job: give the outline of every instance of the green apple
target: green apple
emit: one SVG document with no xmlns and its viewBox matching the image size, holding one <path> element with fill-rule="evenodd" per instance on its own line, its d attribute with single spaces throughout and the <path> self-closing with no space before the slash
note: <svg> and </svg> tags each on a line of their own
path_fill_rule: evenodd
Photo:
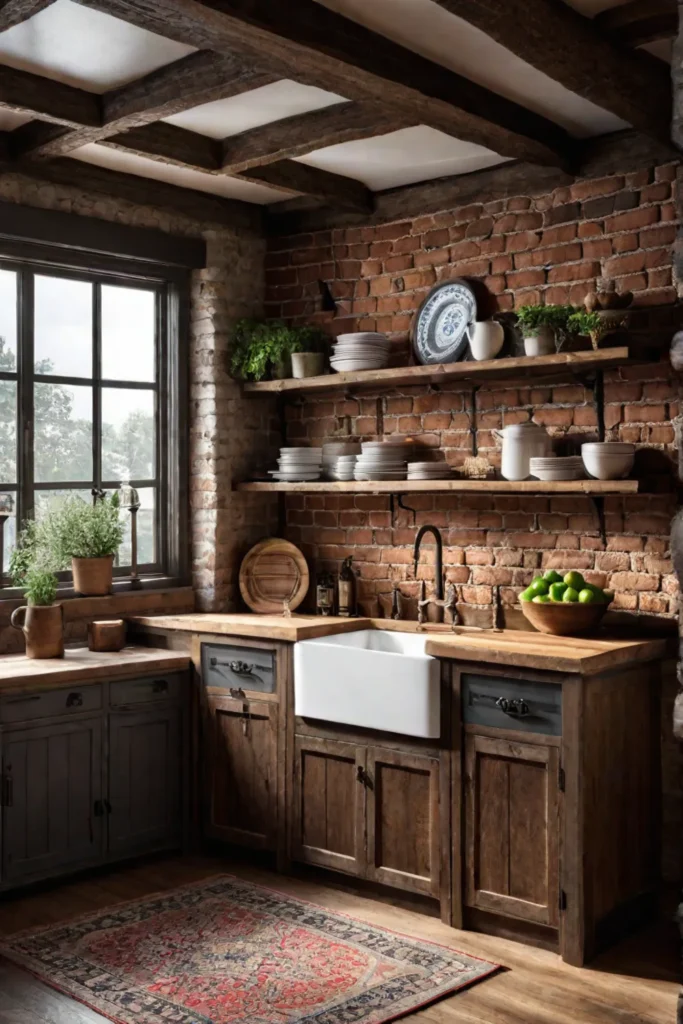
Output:
<svg viewBox="0 0 683 1024">
<path fill-rule="evenodd" d="M 541 577 L 535 577 L 527 589 L 535 596 L 547 595 L 549 588 L 549 583 Z"/>
<path fill-rule="evenodd" d="M 578 599 L 579 603 L 586 604 L 598 603 L 598 599 L 593 589 L 586 587 L 580 591 L 578 595 Z"/>
<path fill-rule="evenodd" d="M 562 599 L 563 603 L 574 603 L 578 602 L 579 598 L 579 592 L 574 588 L 570 586 L 567 586 Z"/>
<path fill-rule="evenodd" d="M 568 585 L 561 581 L 557 581 L 550 584 L 549 594 L 552 601 L 557 602 L 561 602 Z"/>
<path fill-rule="evenodd" d="M 544 572 L 543 578 L 550 584 L 554 584 L 562 582 L 562 577 L 555 569 L 551 569 Z"/>
<path fill-rule="evenodd" d="M 567 587 L 576 591 L 577 593 L 585 587 L 585 582 L 582 574 L 576 571 L 569 571 L 564 577 L 564 581 L 567 585 Z"/>
<path fill-rule="evenodd" d="M 613 591 L 609 590 L 603 590 L 603 596 L 605 603 L 609 605 L 613 602 L 615 595 Z"/>
<path fill-rule="evenodd" d="M 549 595 L 545 594 L 540 594 L 533 597 L 533 603 L 541 604 L 550 603 L 550 599 Z"/>
<path fill-rule="evenodd" d="M 520 596 L 520 600 L 524 602 L 531 602 L 535 595 L 530 587 L 521 592 Z"/>
</svg>

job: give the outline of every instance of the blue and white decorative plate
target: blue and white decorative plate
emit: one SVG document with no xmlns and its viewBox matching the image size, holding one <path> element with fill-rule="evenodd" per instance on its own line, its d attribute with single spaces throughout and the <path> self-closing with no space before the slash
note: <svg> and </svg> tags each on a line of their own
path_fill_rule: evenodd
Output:
<svg viewBox="0 0 683 1024">
<path fill-rule="evenodd" d="M 477 304 L 474 292 L 468 283 L 460 278 L 436 286 L 425 299 L 417 312 L 413 328 L 413 346 L 417 360 L 423 364 L 447 363 L 457 361 L 465 355 L 468 346 L 467 327 L 477 319 Z"/>
</svg>

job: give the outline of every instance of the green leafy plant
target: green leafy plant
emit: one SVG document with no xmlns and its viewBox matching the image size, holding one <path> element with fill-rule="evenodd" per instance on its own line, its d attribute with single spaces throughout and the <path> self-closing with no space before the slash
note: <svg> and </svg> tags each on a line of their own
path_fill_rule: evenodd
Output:
<svg viewBox="0 0 683 1024">
<path fill-rule="evenodd" d="M 120 506 L 118 492 L 109 497 L 105 496 L 94 503 L 72 496 L 53 508 L 39 525 L 38 532 L 42 543 L 52 554 L 61 568 L 68 568 L 71 558 L 96 558 L 114 555 L 122 543 L 125 527 L 120 517 Z"/>
<path fill-rule="evenodd" d="M 230 364 L 232 375 L 247 380 L 262 381 L 273 368 L 287 361 L 293 352 L 314 351 L 322 351 L 326 343 L 326 335 L 318 328 L 306 326 L 302 327 L 291 327 L 280 320 L 261 321 L 253 319 L 242 319 L 237 322 L 232 338 Z"/>
<path fill-rule="evenodd" d="M 28 603 L 35 606 L 47 606 L 54 603 L 57 592 L 57 578 L 54 573 L 33 565 L 27 572 L 25 582 L 25 595 Z"/>
<path fill-rule="evenodd" d="M 567 331 L 568 321 L 574 313 L 574 307 L 567 305 L 526 305 L 517 310 L 517 322 L 525 337 L 537 336 L 542 329 L 547 328 L 560 335 Z"/>
<path fill-rule="evenodd" d="M 577 310 L 569 319 L 568 328 L 571 333 L 590 337 L 592 347 L 597 350 L 603 338 L 625 326 L 627 319 L 627 314 L 614 311 L 600 313 L 596 311 Z"/>
<path fill-rule="evenodd" d="M 597 311 L 576 310 L 569 319 L 568 323 L 568 327 L 571 332 L 576 335 L 590 336 L 592 332 L 600 331 L 602 324 L 602 319 Z"/>
</svg>

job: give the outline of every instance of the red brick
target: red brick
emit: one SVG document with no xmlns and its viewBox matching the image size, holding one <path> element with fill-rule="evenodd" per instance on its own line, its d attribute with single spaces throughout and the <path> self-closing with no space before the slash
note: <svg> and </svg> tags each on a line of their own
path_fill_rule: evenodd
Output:
<svg viewBox="0 0 683 1024">
<path fill-rule="evenodd" d="M 643 422 L 644 423 L 662 422 L 667 419 L 666 408 L 664 405 L 626 405 L 624 411 L 624 418 L 627 423 Z"/>
<path fill-rule="evenodd" d="M 405 270 L 411 269 L 413 265 L 413 259 L 412 255 L 405 254 L 407 255 L 392 256 L 384 261 L 384 268 L 385 272 L 399 272 Z"/>
<path fill-rule="evenodd" d="M 597 222 L 591 221 L 584 221 L 578 225 L 578 237 L 584 239 L 604 234 L 602 225 Z"/>
<path fill-rule="evenodd" d="M 360 272 L 362 277 L 373 277 L 381 273 L 382 267 L 381 261 L 373 259 L 373 260 L 362 261 Z"/>
<path fill-rule="evenodd" d="M 504 291 L 506 286 L 506 278 L 502 275 L 497 276 L 489 276 L 484 279 L 484 284 L 489 292 L 494 295 L 498 295 Z"/>
<path fill-rule="evenodd" d="M 582 255 L 582 248 L 580 243 L 572 243 L 566 245 L 537 249 L 531 252 L 519 252 L 515 257 L 515 267 L 519 269 L 548 265 L 556 265 L 580 260 Z"/>
<path fill-rule="evenodd" d="M 641 190 L 640 197 L 642 203 L 651 203 L 662 202 L 671 198 L 671 186 L 669 182 L 660 182 L 647 186 Z"/>
<path fill-rule="evenodd" d="M 450 247 L 450 257 L 452 261 L 456 261 L 478 256 L 481 251 L 480 244 L 470 240 L 465 240 Z"/>
<path fill-rule="evenodd" d="M 506 275 L 507 286 L 512 289 L 519 289 L 546 284 L 546 275 L 544 270 L 538 269 L 536 270 L 525 270 L 513 272 Z"/>
<path fill-rule="evenodd" d="M 652 306 L 657 306 L 677 303 L 677 292 L 675 288 L 671 287 L 663 288 L 649 289 L 638 294 L 634 300 L 635 307 Z"/>
<path fill-rule="evenodd" d="M 450 235 L 447 229 L 431 230 L 422 236 L 422 246 L 425 248 L 438 248 L 448 245 L 450 241 Z"/>
<path fill-rule="evenodd" d="M 634 233 L 627 233 L 618 235 L 612 239 L 612 245 L 615 253 L 619 253 L 632 251 L 638 248 L 638 235 Z"/>
<path fill-rule="evenodd" d="M 655 168 L 655 181 L 675 181 L 678 164 L 674 163 L 670 164 L 664 165 Z"/>
<path fill-rule="evenodd" d="M 641 231 L 639 235 L 639 242 L 642 248 L 650 248 L 665 245 L 671 245 L 675 242 L 677 233 L 675 226 L 671 225 L 664 225 L 659 227 Z"/>
<path fill-rule="evenodd" d="M 419 251 L 415 253 L 414 260 L 414 264 L 416 268 L 421 267 L 447 263 L 449 260 L 449 251 L 445 249 L 437 249 L 426 251 Z"/>
<path fill-rule="evenodd" d="M 608 218 L 605 223 L 605 228 L 607 232 L 631 231 L 646 227 L 655 223 L 659 220 L 659 210 L 655 207 L 647 207 L 623 213 L 613 217 Z"/>
<path fill-rule="evenodd" d="M 548 274 L 548 282 L 552 284 L 560 282 L 575 280 L 583 280 L 600 274 L 601 270 L 600 262 L 588 261 L 576 263 L 560 265 L 551 269 Z"/>
<path fill-rule="evenodd" d="M 528 210 L 531 206 L 531 199 L 524 197 L 515 197 L 508 200 L 506 206 L 507 210 L 514 212 Z"/>
<path fill-rule="evenodd" d="M 624 181 L 623 177 L 615 176 L 599 179 L 595 179 L 578 182 L 571 186 L 570 193 L 572 199 L 581 201 L 599 196 L 610 194 L 621 190 L 624 186 Z"/>
<path fill-rule="evenodd" d="M 526 250 L 533 249 L 539 245 L 540 237 L 537 233 L 531 232 L 524 232 L 507 236 L 506 243 L 506 252 L 517 253 Z"/>
<path fill-rule="evenodd" d="M 493 218 L 489 216 L 471 222 L 468 226 L 466 234 L 468 238 L 486 238 L 490 236 L 493 230 L 494 224 Z"/>
<path fill-rule="evenodd" d="M 573 241 L 577 236 L 580 225 L 571 223 L 548 229 L 542 232 L 540 244 L 544 246 L 555 245 Z"/>
<path fill-rule="evenodd" d="M 585 241 L 583 244 L 583 254 L 586 259 L 598 260 L 599 259 L 612 256 L 613 244 L 611 239 L 600 238 L 592 241 Z"/>
</svg>

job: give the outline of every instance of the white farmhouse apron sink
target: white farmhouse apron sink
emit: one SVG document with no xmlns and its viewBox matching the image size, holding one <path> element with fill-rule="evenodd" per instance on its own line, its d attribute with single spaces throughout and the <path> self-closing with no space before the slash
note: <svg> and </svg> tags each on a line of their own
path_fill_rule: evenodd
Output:
<svg viewBox="0 0 683 1024">
<path fill-rule="evenodd" d="M 428 637 L 381 630 L 360 630 L 355 632 L 297 642 L 294 647 L 295 714 L 299 716 L 422 738 L 438 738 L 440 734 L 440 667 L 437 659 L 424 653 Z"/>
</svg>

